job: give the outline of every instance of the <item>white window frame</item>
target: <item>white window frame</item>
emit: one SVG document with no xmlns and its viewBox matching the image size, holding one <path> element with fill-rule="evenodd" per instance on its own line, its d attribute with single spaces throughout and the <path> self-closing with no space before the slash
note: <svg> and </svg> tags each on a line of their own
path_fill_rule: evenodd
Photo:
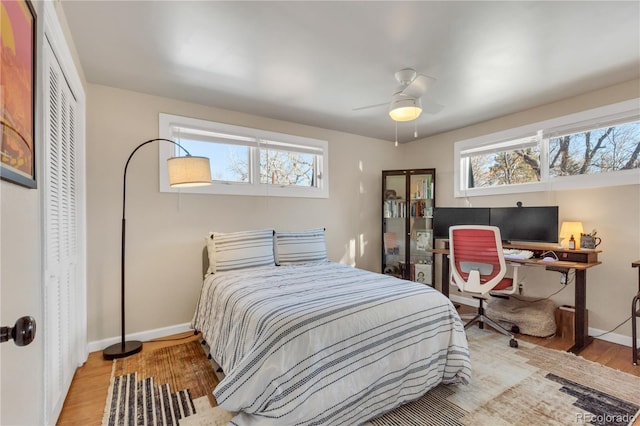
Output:
<svg viewBox="0 0 640 426">
<path fill-rule="evenodd" d="M 329 198 L 329 177 L 328 142 L 323 140 L 285 134 L 215 122 L 170 114 L 159 113 L 159 137 L 180 142 L 176 139 L 173 129 L 178 128 L 195 129 L 229 135 L 235 135 L 242 139 L 246 139 L 246 145 L 250 147 L 252 152 L 250 161 L 254 178 L 252 182 L 224 182 L 214 181 L 208 186 L 179 188 L 173 188 L 169 186 L 167 167 L 167 160 L 175 154 L 175 145 L 167 143 L 160 144 L 159 153 L 159 170 L 160 192 L 172 192 L 225 195 L 268 196 L 310 198 Z M 259 170 L 259 147 L 266 147 L 275 143 L 271 141 L 279 143 L 295 145 L 301 149 L 301 153 L 305 151 L 317 154 L 319 173 L 316 187 L 307 187 L 291 185 L 276 185 L 260 183 Z M 222 138 L 220 142 L 226 142 Z"/>
<path fill-rule="evenodd" d="M 640 169 L 626 170 L 593 174 L 556 177 L 549 178 L 549 139 L 558 135 L 577 131 L 603 127 L 611 123 L 640 120 L 640 98 L 630 100 L 576 113 L 482 136 L 454 143 L 454 194 L 455 198 L 466 197 L 546 191 L 592 188 L 599 187 L 640 184 Z M 463 167 L 464 153 L 473 150 L 481 151 L 483 147 L 487 147 L 498 144 L 530 137 L 537 135 L 540 145 L 541 182 L 505 185 L 480 188 L 463 188 L 462 184 L 467 182 L 468 167 Z"/>
</svg>

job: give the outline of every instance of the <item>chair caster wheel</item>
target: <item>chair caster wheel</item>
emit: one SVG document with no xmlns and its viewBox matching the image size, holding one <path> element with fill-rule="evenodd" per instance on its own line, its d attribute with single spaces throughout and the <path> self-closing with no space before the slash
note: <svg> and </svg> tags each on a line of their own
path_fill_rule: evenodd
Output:
<svg viewBox="0 0 640 426">
<path fill-rule="evenodd" d="M 514 324 L 511 328 L 511 332 L 514 333 L 519 333 L 520 331 L 519 326 L 515 325 Z"/>
<path fill-rule="evenodd" d="M 518 347 L 518 343 L 517 340 L 513 339 L 512 338 L 509 342 L 509 346 L 513 348 L 517 348 Z"/>
</svg>

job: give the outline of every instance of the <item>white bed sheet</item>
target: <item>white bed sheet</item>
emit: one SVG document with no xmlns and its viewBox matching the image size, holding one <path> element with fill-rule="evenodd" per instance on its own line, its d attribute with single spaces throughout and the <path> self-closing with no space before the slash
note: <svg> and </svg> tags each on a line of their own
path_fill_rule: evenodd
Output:
<svg viewBox="0 0 640 426">
<path fill-rule="evenodd" d="M 203 334 L 210 347 L 212 356 L 222 367 L 227 377 L 213 390 L 218 404 L 227 410 L 240 413 L 231 422 L 236 425 L 359 424 L 420 396 L 440 383 L 465 383 L 470 379 L 471 370 L 467 342 L 462 322 L 450 301 L 437 291 L 427 286 L 330 262 L 303 265 L 263 267 L 219 273 L 206 277 L 192 326 Z"/>
</svg>

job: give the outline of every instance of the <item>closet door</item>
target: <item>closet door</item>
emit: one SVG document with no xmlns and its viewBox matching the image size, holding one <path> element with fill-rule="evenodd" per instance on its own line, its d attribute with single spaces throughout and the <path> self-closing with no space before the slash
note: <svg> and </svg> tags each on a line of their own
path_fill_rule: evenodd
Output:
<svg viewBox="0 0 640 426">
<path fill-rule="evenodd" d="M 82 344 L 78 334 L 77 308 L 84 305 L 84 301 L 78 300 L 78 295 L 82 294 L 79 270 L 79 260 L 78 181 L 78 147 L 77 102 L 66 80 L 63 72 L 49 44 L 45 42 L 43 76 L 44 172 L 43 198 L 44 248 L 44 297 L 45 381 L 45 416 L 46 424 L 54 423 L 60 412 L 76 368 L 79 364 L 78 344 Z"/>
</svg>

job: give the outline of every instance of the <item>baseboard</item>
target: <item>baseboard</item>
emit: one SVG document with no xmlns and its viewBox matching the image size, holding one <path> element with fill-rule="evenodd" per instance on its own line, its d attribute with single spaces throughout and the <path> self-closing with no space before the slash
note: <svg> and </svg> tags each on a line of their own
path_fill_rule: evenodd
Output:
<svg viewBox="0 0 640 426">
<path fill-rule="evenodd" d="M 136 340 L 144 342 L 150 340 L 194 330 L 190 327 L 190 323 L 185 323 L 172 326 L 165 327 L 126 335 L 126 340 Z M 96 341 L 88 342 L 88 352 L 102 351 L 105 348 L 113 344 L 115 344 L 121 341 L 121 337 L 119 336 Z"/>
<path fill-rule="evenodd" d="M 632 347 L 632 337 L 619 334 L 615 333 L 608 333 L 597 338 L 598 339 L 617 344 L 629 347 Z M 474 307 L 478 307 L 478 300 L 453 294 L 449 296 L 451 301 L 470 306 Z M 591 336 L 598 336 L 608 331 L 606 330 L 602 330 L 591 327 L 590 326 L 587 333 Z M 637 339 L 636 345 L 640 347 L 640 339 Z"/>
<path fill-rule="evenodd" d="M 193 330 L 190 326 L 190 322 L 177 325 L 134 333 L 126 336 L 126 340 L 134 340 L 145 341 Z M 613 333 L 609 333 L 597 338 L 599 339 L 629 347 L 632 347 L 632 337 Z M 120 337 L 115 337 L 96 341 L 88 342 L 88 352 L 102 351 L 105 348 L 120 341 Z M 457 295 L 451 294 L 450 299 L 455 302 L 469 306 L 478 307 L 478 300 Z M 607 331 L 590 327 L 589 326 L 589 335 L 593 336 L 597 336 Z M 640 346 L 640 339 L 637 339 L 637 346 Z"/>
</svg>

